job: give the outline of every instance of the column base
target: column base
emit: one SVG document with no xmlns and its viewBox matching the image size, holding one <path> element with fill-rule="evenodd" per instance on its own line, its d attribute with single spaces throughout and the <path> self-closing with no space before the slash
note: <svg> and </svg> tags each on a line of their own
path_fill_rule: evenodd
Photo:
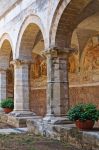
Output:
<svg viewBox="0 0 99 150">
<path fill-rule="evenodd" d="M 73 122 L 68 119 L 66 115 L 64 116 L 55 116 L 51 114 L 52 115 L 46 115 L 43 119 L 44 122 L 57 125 L 60 124 L 72 124 Z"/>
<path fill-rule="evenodd" d="M 9 114 L 10 116 L 19 117 L 31 117 L 37 115 L 33 112 L 29 111 L 14 111 Z"/>
<path fill-rule="evenodd" d="M 32 118 L 36 119 L 34 118 L 40 118 L 40 116 L 36 116 L 35 113 L 28 111 L 14 111 L 8 114 L 4 114 L 8 117 L 7 118 L 6 122 L 10 125 L 14 126 L 15 127 L 27 127 L 27 124 L 26 123 L 28 119 L 34 119 Z"/>
</svg>

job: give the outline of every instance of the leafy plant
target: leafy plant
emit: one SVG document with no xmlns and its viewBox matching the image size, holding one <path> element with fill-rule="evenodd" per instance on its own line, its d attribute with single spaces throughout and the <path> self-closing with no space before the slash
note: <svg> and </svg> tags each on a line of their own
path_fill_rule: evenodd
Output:
<svg viewBox="0 0 99 150">
<path fill-rule="evenodd" d="M 69 120 L 73 121 L 80 120 L 82 121 L 87 120 L 98 121 L 99 119 L 99 111 L 94 104 L 90 103 L 86 104 L 80 103 L 82 104 L 78 104 L 73 107 L 68 111 L 67 115 L 69 119 Z"/>
<path fill-rule="evenodd" d="M 13 110 L 14 106 L 14 103 L 12 98 L 8 98 L 3 100 L 2 99 L 0 106 L 3 108 L 12 108 Z"/>
</svg>

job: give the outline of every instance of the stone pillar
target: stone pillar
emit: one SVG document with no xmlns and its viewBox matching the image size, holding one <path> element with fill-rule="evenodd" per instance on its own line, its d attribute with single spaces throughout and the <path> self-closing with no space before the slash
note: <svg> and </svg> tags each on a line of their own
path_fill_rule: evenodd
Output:
<svg viewBox="0 0 99 150">
<path fill-rule="evenodd" d="M 12 112 L 12 115 L 19 116 L 27 116 L 31 114 L 33 114 L 33 113 L 29 111 L 29 72 L 28 74 L 29 63 L 24 61 L 18 60 L 14 60 L 16 61 L 13 61 L 10 63 L 14 65 L 14 112 Z"/>
<path fill-rule="evenodd" d="M 0 102 L 4 99 L 6 99 L 6 70 L 0 69 Z"/>
<path fill-rule="evenodd" d="M 65 49 L 61 50 L 57 48 L 54 48 L 44 52 L 45 57 L 46 55 L 47 61 L 47 114 L 45 118 L 49 116 L 60 117 L 66 116 L 66 114 L 69 108 L 69 91 L 68 74 L 68 56 L 69 52 L 73 49 Z"/>
</svg>

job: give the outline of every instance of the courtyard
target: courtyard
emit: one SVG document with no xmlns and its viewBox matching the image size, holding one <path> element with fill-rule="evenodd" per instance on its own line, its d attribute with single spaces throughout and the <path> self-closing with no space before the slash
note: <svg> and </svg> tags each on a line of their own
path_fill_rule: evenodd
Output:
<svg viewBox="0 0 99 150">
<path fill-rule="evenodd" d="M 0 150 L 70 150 L 78 148 L 80 150 L 99 150 L 99 122 L 98 111 L 93 111 L 91 106 L 81 108 L 76 110 L 78 115 L 72 119 L 68 118 L 68 111 L 74 106 L 80 103 L 89 103 L 94 104 L 99 111 L 99 0 L 24 0 L 0 0 L 0 122 Z M 83 122 L 87 120 L 93 124 L 98 120 L 94 129 L 86 131 L 78 130 L 75 125 L 76 120 Z M 3 112 L 10 107 L 11 112 L 7 114 Z M 9 104 L 9 99 L 11 100 Z"/>
<path fill-rule="evenodd" d="M 99 129 L 98 127 L 94 127 L 93 130 L 85 131 L 77 131 L 77 130 L 74 125 L 69 124 L 67 125 L 63 125 L 61 131 L 60 129 L 61 136 L 60 140 L 54 139 L 49 137 L 43 136 L 40 134 L 35 135 L 34 133 L 29 131 L 27 127 L 23 128 L 16 128 L 3 122 L 0 122 L 0 150 L 42 150 L 81 150 L 98 150 L 99 140 Z M 57 130 L 58 129 L 60 127 L 56 127 Z M 68 142 L 67 140 L 68 137 Z"/>
<path fill-rule="evenodd" d="M 40 136 L 41 135 L 35 136 L 34 134 L 26 132 L 25 134 L 25 132 L 21 133 L 15 132 L 17 133 L 10 133 L 10 134 L 6 132 L 1 134 L 2 129 L 4 129 L 6 131 L 10 130 L 11 132 L 11 128 L 13 129 L 13 127 L 8 125 L 5 123 L 0 122 L 0 150 L 42 150 L 40 149 L 45 150 L 77 150 L 77 148 L 75 148 L 69 144 L 68 143 L 60 142 L 56 140 L 51 140 L 51 139 Z M 14 127 L 14 131 L 15 130 L 17 131 L 19 130 L 16 130 Z"/>
<path fill-rule="evenodd" d="M 56 141 L 42 137 L 38 136 L 34 136 L 34 134 L 30 134 L 26 133 L 28 134 L 16 134 L 4 135 L 0 135 L 0 150 L 42 150 L 40 149 L 45 150 L 77 150 L 77 149 L 71 146 L 67 143 L 63 143 L 58 141 Z"/>
</svg>

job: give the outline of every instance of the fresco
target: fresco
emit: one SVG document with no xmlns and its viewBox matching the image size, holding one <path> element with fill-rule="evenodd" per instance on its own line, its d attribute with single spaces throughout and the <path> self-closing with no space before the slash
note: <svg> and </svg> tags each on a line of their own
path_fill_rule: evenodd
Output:
<svg viewBox="0 0 99 150">
<path fill-rule="evenodd" d="M 69 61 L 69 78 L 70 84 L 78 84 L 82 83 L 83 84 L 90 83 L 94 83 L 99 81 L 99 36 L 98 35 L 94 36 L 88 39 L 81 55 L 81 56 L 80 58 L 78 54 L 70 56 Z"/>
</svg>

